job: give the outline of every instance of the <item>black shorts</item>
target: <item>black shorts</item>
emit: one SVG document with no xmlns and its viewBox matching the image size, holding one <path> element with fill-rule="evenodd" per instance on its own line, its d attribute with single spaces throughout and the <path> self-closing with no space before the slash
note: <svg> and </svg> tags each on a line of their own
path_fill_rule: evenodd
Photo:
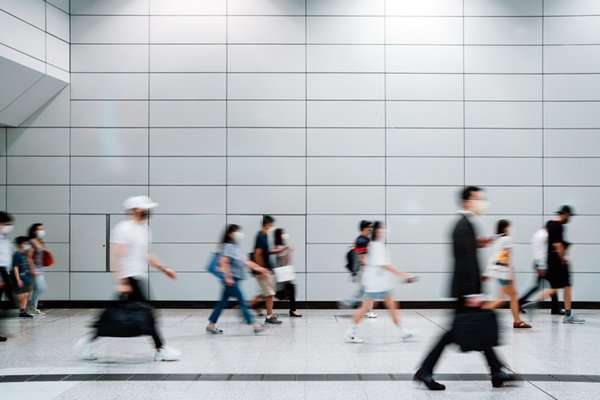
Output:
<svg viewBox="0 0 600 400">
<path fill-rule="evenodd" d="M 570 275 L 570 269 L 568 264 L 564 264 L 552 264 L 548 265 L 547 275 L 546 277 L 550 284 L 551 288 L 558 289 L 571 286 Z"/>
</svg>

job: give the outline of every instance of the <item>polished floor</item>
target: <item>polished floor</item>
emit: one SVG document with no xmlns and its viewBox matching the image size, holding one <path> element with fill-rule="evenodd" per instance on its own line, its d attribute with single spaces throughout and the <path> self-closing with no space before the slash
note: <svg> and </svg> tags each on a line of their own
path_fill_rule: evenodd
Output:
<svg viewBox="0 0 600 400">
<path fill-rule="evenodd" d="M 221 317 L 220 326 L 226 333 L 221 336 L 208 336 L 203 332 L 209 310 L 160 310 L 160 324 L 165 338 L 170 345 L 183 351 L 179 362 L 154 362 L 150 338 L 100 339 L 97 362 L 84 361 L 71 349 L 98 311 L 57 309 L 33 320 L 10 318 L 0 320 L 0 329 L 10 340 L 0 344 L 0 399 L 68 399 L 283 399 L 452 399 L 596 399 L 600 397 L 600 311 L 584 309 L 577 314 L 587 320 L 586 325 L 567 325 L 546 310 L 537 312 L 531 330 L 513 330 L 507 309 L 501 312 L 504 345 L 497 349 L 510 369 L 523 375 L 526 380 L 516 387 L 493 389 L 486 375 L 486 366 L 481 354 L 461 353 L 454 347 L 448 348 L 436 370 L 440 381 L 447 385 L 446 392 L 430 392 L 410 380 L 411 375 L 433 341 L 442 333 L 448 322 L 448 312 L 437 310 L 402 310 L 403 323 L 415 334 L 413 339 L 401 341 L 386 312 L 381 309 L 379 319 L 364 320 L 359 328 L 364 344 L 345 343 L 343 336 L 349 324 L 350 312 L 345 310 L 305 310 L 303 318 L 291 320 L 282 314 L 283 325 L 271 327 L 265 336 L 254 336 L 250 328 L 242 324 L 237 310 L 229 310 Z"/>
</svg>

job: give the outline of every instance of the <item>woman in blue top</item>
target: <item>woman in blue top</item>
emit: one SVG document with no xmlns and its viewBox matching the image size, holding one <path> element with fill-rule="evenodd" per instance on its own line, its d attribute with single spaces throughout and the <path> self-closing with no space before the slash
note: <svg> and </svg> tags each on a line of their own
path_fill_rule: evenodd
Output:
<svg viewBox="0 0 600 400">
<path fill-rule="evenodd" d="M 219 262 L 219 267 L 224 276 L 222 281 L 223 285 L 223 291 L 221 299 L 216 305 L 209 318 L 209 323 L 205 331 L 210 334 L 221 334 L 224 332 L 220 328 L 216 327 L 216 323 L 222 311 L 228 303 L 230 297 L 234 297 L 238 302 L 244 318 L 247 324 L 251 326 L 257 335 L 266 329 L 260 324 L 255 321 L 249 310 L 245 299 L 239 285 L 239 281 L 246 278 L 246 268 L 249 268 L 257 274 L 271 273 L 269 271 L 255 263 L 246 259 L 242 250 L 238 244 L 243 240 L 244 235 L 241 231 L 241 227 L 235 224 L 230 224 L 227 228 L 221 242 L 222 250 Z"/>
</svg>

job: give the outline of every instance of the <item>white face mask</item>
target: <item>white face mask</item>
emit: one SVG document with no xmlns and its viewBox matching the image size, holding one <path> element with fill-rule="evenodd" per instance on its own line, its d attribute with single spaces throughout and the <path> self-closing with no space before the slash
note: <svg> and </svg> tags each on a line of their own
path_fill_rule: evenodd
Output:
<svg viewBox="0 0 600 400">
<path fill-rule="evenodd" d="M 46 234 L 46 231 L 44 230 L 40 230 L 36 232 L 36 234 L 37 238 L 41 239 L 45 238 Z"/>
<path fill-rule="evenodd" d="M 6 225 L 1 227 L 0 226 L 0 231 L 2 234 L 7 235 L 11 233 L 13 231 L 14 227 L 13 225 Z"/>
<path fill-rule="evenodd" d="M 283 233 L 281 236 L 284 241 L 287 242 L 289 239 L 289 234 L 287 233 Z"/>
<path fill-rule="evenodd" d="M 27 252 L 28 251 L 31 249 L 31 245 L 30 244 L 27 244 L 23 245 L 23 250 Z"/>
<path fill-rule="evenodd" d="M 486 200 L 472 200 L 471 203 L 471 211 L 477 215 L 481 215 L 485 213 L 485 212 L 489 207 L 489 202 Z"/>
<path fill-rule="evenodd" d="M 234 239 L 236 243 L 240 243 L 243 241 L 244 237 L 244 233 L 240 231 L 237 231 L 233 233 L 233 239 Z"/>
</svg>

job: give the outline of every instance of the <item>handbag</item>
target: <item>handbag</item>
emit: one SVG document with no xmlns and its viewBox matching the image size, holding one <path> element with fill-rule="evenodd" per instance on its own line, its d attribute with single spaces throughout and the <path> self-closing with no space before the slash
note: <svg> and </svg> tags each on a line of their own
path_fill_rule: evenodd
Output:
<svg viewBox="0 0 600 400">
<path fill-rule="evenodd" d="M 289 282 L 293 282 L 296 278 L 295 273 L 295 268 L 291 265 L 287 265 L 274 268 L 273 271 L 275 275 L 275 279 L 277 283 Z"/>
<path fill-rule="evenodd" d="M 54 258 L 51 252 L 50 251 L 45 249 L 42 254 L 42 266 L 45 267 L 49 267 L 53 265 L 54 265 Z"/>
<path fill-rule="evenodd" d="M 222 271 L 220 269 L 220 264 L 221 254 L 218 252 L 213 252 L 211 254 L 208 262 L 206 268 L 207 271 L 212 274 L 219 279 L 222 280 L 224 279 L 224 275 Z"/>
<path fill-rule="evenodd" d="M 110 307 L 102 312 L 98 320 L 94 325 L 97 331 L 97 336 L 110 337 L 133 337 L 153 334 L 154 321 L 153 308 L 148 304 L 141 302 L 117 301 Z"/>
<path fill-rule="evenodd" d="M 497 317 L 495 311 L 488 309 L 473 309 L 456 313 L 453 325 L 454 342 L 459 345 L 463 352 L 474 351 L 481 351 L 486 350 L 498 345 L 499 341 Z"/>
</svg>

